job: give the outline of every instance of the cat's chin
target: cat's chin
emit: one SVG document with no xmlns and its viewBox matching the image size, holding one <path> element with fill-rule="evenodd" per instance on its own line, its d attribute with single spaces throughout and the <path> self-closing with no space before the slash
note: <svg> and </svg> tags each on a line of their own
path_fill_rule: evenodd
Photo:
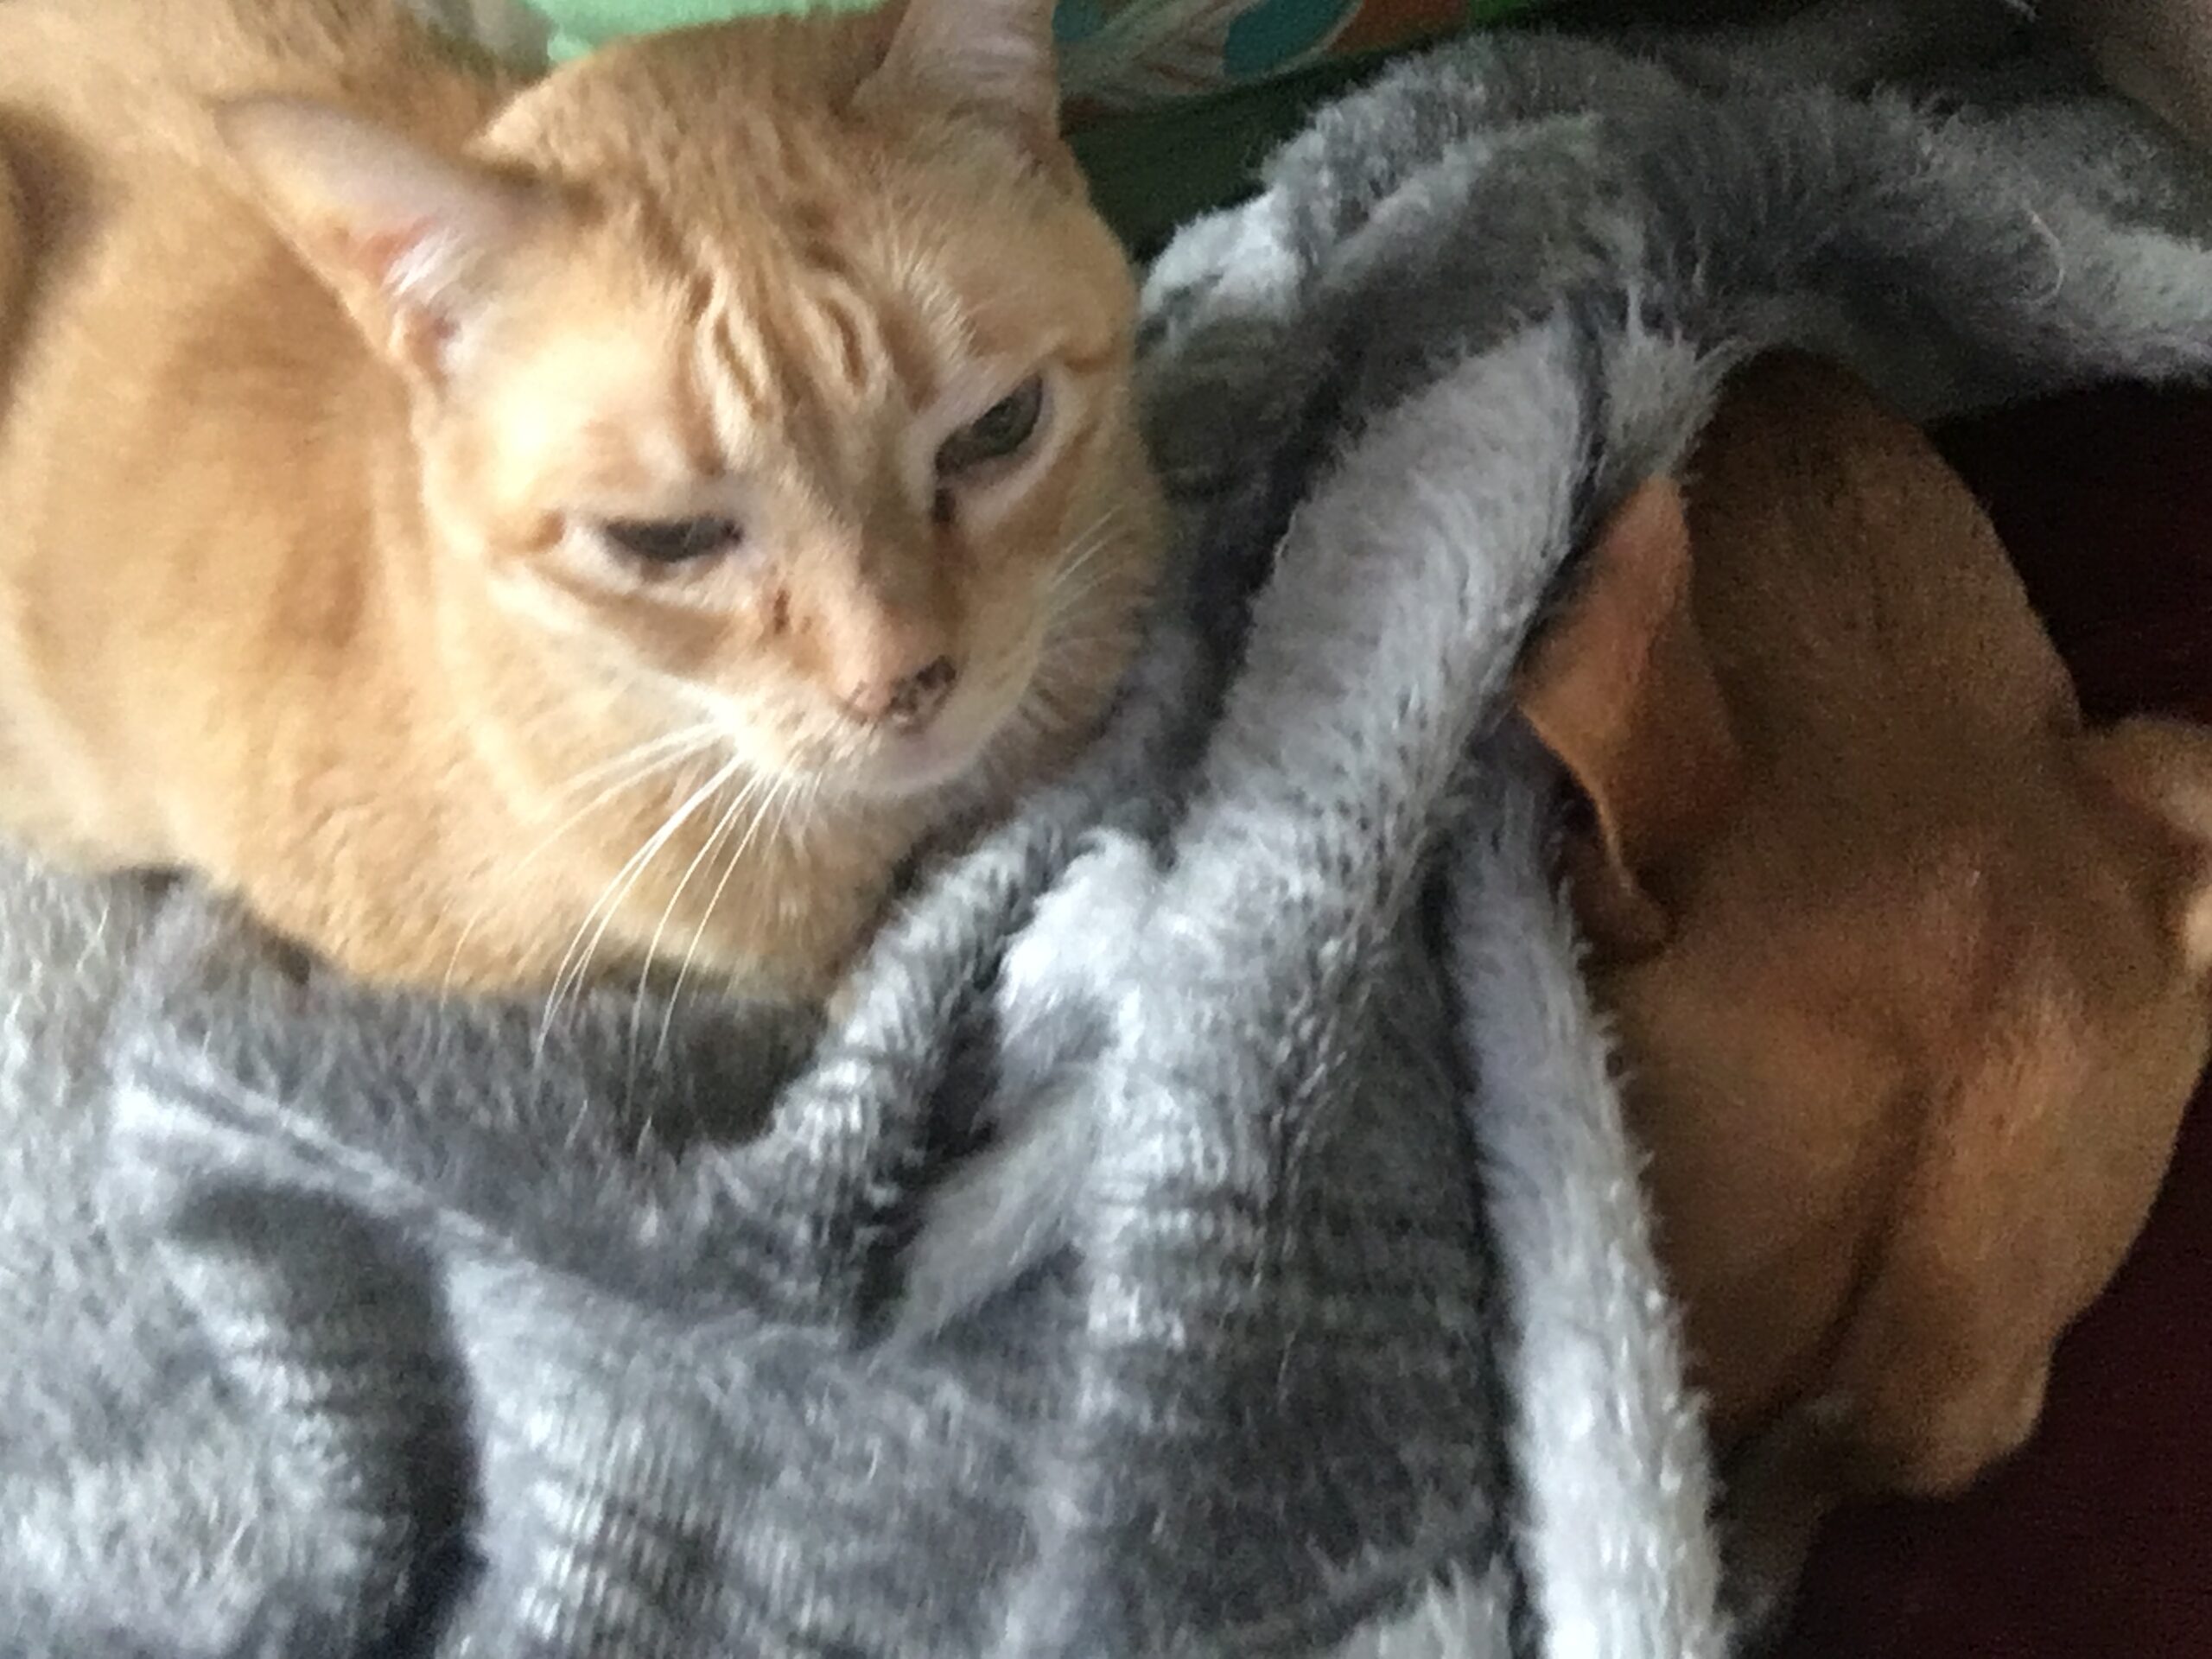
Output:
<svg viewBox="0 0 2212 1659">
<path fill-rule="evenodd" d="M 891 804 L 958 791 L 977 783 L 996 731 L 988 730 L 956 735 L 931 732 L 887 741 L 850 768 L 837 781 L 843 790 L 856 799 Z"/>
</svg>

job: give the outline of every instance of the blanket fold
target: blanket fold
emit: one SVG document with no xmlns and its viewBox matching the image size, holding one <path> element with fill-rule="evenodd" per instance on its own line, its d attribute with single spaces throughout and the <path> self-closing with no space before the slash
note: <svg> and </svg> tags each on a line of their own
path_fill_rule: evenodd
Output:
<svg viewBox="0 0 2212 1659">
<path fill-rule="evenodd" d="M 1551 772 L 1506 714 L 1510 674 L 1595 520 L 1640 479 L 1681 462 L 1730 365 L 1783 342 L 1834 352 L 1921 413 L 2104 378 L 2196 378 L 2212 362 L 2212 201 L 2200 168 L 2122 111 L 2043 85 L 1928 101 L 1789 83 L 1760 60 L 1500 34 L 1418 59 L 1318 118 L 1246 205 L 1190 227 L 1151 274 L 1144 370 L 1153 435 L 1182 521 L 1182 562 L 1109 728 L 1071 774 L 916 882 L 829 1022 L 784 1007 L 598 994 L 554 1008 L 391 996 L 347 986 L 184 887 L 67 882 L 10 866 L 0 883 L 0 1652 L 29 1656 L 994 1656 L 1341 1655 L 1344 1659 L 1718 1659 L 1728 1650 L 1706 1455 L 1614 1096 L 1610 1054 L 1546 867 Z"/>
</svg>

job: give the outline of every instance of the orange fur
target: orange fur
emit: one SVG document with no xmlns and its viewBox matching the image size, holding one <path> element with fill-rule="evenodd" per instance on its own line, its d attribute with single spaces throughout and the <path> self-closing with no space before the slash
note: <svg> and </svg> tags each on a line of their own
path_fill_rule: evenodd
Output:
<svg viewBox="0 0 2212 1659">
<path fill-rule="evenodd" d="M 518 91 L 448 55 L 383 0 L 15 0 L 0 9 L 0 148 L 20 192 L 1 238 L 0 524 L 0 823 L 35 848 L 90 867 L 186 866 L 238 893 L 265 918 L 367 976 L 480 988 L 544 986 L 578 965 L 681 959 L 716 975 L 817 993 L 862 936 L 916 845 L 1060 760 L 1096 721 L 1127 657 L 1162 537 L 1128 389 L 1135 289 L 1055 135 L 1044 0 L 912 0 L 901 19 L 747 22 L 622 46 Z M 1001 460 L 943 472 L 945 440 L 1041 374 L 1037 436 Z M 607 523 L 723 520 L 740 536 L 681 564 L 639 558 Z"/>
<path fill-rule="evenodd" d="M 1595 948 L 1593 987 L 1618 1023 L 1632 1122 L 1647 1149 L 1662 1255 L 1684 1304 L 1694 1367 L 1723 1446 L 1740 1451 L 1733 1501 L 1771 1568 L 1803 1547 L 1821 1510 L 1845 1492 L 1948 1493 L 2017 1447 L 2036 1422 L 2054 1344 L 2114 1272 L 2145 1219 L 2212 1036 L 2212 733 L 2156 721 L 2085 731 L 2067 677 L 1986 517 L 1924 438 L 1840 372 L 1799 359 L 1768 359 L 1732 385 L 1697 456 L 1686 518 L 1675 485 L 1648 486 L 1598 541 L 1586 588 L 1525 671 L 1522 707 L 1598 810 L 1567 847 L 1573 892 Z"/>
</svg>

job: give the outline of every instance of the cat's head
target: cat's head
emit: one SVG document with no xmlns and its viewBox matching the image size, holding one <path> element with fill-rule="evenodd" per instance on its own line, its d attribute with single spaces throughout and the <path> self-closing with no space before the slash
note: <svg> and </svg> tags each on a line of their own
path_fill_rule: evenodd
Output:
<svg viewBox="0 0 2212 1659">
<path fill-rule="evenodd" d="M 670 722 L 716 725 L 749 767 L 852 798 L 897 798 L 977 772 L 979 761 L 1096 714 L 1125 659 L 1160 550 L 1158 502 L 1136 439 L 1129 380 L 1135 293 L 1124 257 L 1092 209 L 1058 131 L 1048 0 L 914 0 L 874 17 L 744 22 L 627 43 L 565 68 L 521 95 L 461 156 L 439 154 L 352 115 L 283 99 L 231 106 L 223 124 L 274 222 L 404 381 L 441 580 L 471 582 L 496 601 L 499 631 L 573 658 L 600 691 L 609 678 L 665 704 Z"/>
</svg>

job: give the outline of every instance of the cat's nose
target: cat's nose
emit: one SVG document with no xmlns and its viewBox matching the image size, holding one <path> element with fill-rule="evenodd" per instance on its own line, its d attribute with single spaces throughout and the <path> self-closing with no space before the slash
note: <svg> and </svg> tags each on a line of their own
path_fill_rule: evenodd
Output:
<svg viewBox="0 0 2212 1659">
<path fill-rule="evenodd" d="M 949 657 L 940 656 L 911 673 L 861 686 L 847 700 L 848 706 L 860 719 L 911 733 L 926 725 L 941 710 L 957 681 L 957 669 Z"/>
</svg>

